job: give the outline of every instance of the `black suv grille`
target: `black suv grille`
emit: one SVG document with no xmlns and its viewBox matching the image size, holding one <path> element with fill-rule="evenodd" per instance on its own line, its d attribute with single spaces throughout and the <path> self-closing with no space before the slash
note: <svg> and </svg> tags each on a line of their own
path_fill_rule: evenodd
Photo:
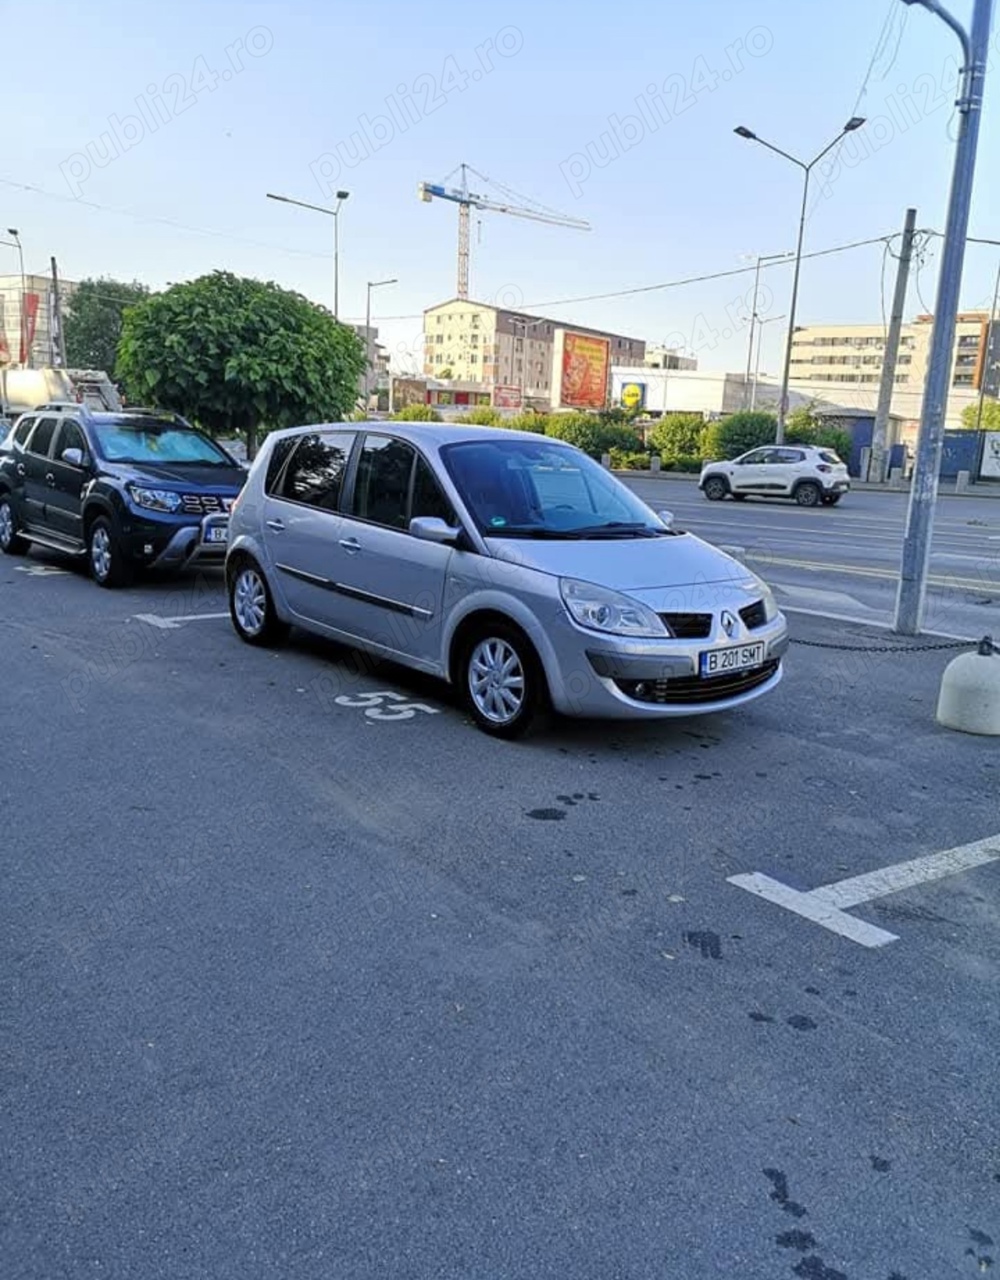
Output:
<svg viewBox="0 0 1000 1280">
<path fill-rule="evenodd" d="M 636 701 L 660 705 L 691 705 L 713 702 L 737 696 L 758 687 L 771 679 L 779 668 L 779 660 L 770 660 L 760 668 L 708 678 L 694 676 L 654 681 L 615 680 L 616 685 L 626 696 Z"/>
<path fill-rule="evenodd" d="M 712 614 L 682 613 L 660 613 L 661 619 L 669 628 L 675 637 L 685 639 L 702 639 L 710 636 L 712 625 Z"/>
<path fill-rule="evenodd" d="M 233 498 L 207 494 L 181 494 L 183 514 L 198 515 L 229 514 L 233 503 Z"/>
<path fill-rule="evenodd" d="M 764 601 L 760 600 L 740 610 L 740 616 L 748 630 L 755 630 L 765 625 L 767 621 Z"/>
</svg>

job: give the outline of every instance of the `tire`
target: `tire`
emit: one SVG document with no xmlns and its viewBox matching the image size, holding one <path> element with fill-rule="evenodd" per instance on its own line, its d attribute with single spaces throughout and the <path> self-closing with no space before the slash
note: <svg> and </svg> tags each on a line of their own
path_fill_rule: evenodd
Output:
<svg viewBox="0 0 1000 1280">
<path fill-rule="evenodd" d="M 711 501 L 720 501 L 724 499 L 729 492 L 729 486 L 726 480 L 719 476 L 711 476 L 704 482 L 703 489 L 706 498 Z"/>
<path fill-rule="evenodd" d="M 29 542 L 17 533 L 18 524 L 12 501 L 8 495 L 4 494 L 0 498 L 0 551 L 8 555 L 17 556 L 25 554 L 29 547 Z"/>
<path fill-rule="evenodd" d="M 133 579 L 133 567 L 127 559 L 120 540 L 115 531 L 111 521 L 106 517 L 100 515 L 90 526 L 87 537 L 87 559 L 91 574 L 97 585 L 107 589 L 119 589 L 130 585 Z"/>
<path fill-rule="evenodd" d="M 813 482 L 804 482 L 798 486 L 793 497 L 798 505 L 804 507 L 814 507 L 820 504 L 823 496 L 820 486 Z"/>
<path fill-rule="evenodd" d="M 272 595 L 262 571 L 254 560 L 244 557 L 227 571 L 227 591 L 231 621 L 239 638 L 251 646 L 272 646 L 286 638 L 290 630 L 289 625 L 281 620 L 275 609 Z"/>
<path fill-rule="evenodd" d="M 531 643 L 520 629 L 499 619 L 483 625 L 470 636 L 463 649 L 459 672 L 460 686 L 465 704 L 478 728 L 491 736 L 510 740 L 523 736 L 547 705 L 548 696 L 543 669 Z"/>
</svg>

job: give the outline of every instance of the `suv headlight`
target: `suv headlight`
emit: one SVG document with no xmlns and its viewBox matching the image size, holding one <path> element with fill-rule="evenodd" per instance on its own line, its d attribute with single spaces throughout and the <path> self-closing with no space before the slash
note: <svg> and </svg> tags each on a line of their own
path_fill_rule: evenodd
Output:
<svg viewBox="0 0 1000 1280">
<path fill-rule="evenodd" d="M 581 626 L 594 631 L 623 636 L 653 638 L 662 638 L 670 634 L 662 621 L 655 612 L 628 596 L 594 584 L 572 579 L 560 579 L 560 591 L 563 602 L 571 617 Z"/>
<path fill-rule="evenodd" d="M 175 492 L 130 485 L 128 491 L 133 501 L 140 507 L 156 511 L 174 513 L 181 507 L 181 496 Z"/>
</svg>

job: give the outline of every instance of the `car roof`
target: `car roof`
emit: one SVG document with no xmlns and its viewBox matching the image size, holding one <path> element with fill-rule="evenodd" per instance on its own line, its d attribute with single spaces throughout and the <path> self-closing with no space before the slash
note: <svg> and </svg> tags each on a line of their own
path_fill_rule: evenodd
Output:
<svg viewBox="0 0 1000 1280">
<path fill-rule="evenodd" d="M 390 434 L 410 439 L 426 446 L 442 446 L 448 444 L 475 441 L 509 439 L 523 439 L 533 433 L 512 429 L 478 425 L 392 420 L 369 420 L 365 422 L 334 422 L 310 424 L 269 433 L 268 439 L 278 439 L 296 436 L 307 432 L 340 429 L 355 431 L 363 430 L 377 434 Z M 551 443 L 571 447 L 564 442 L 550 437 Z"/>
</svg>

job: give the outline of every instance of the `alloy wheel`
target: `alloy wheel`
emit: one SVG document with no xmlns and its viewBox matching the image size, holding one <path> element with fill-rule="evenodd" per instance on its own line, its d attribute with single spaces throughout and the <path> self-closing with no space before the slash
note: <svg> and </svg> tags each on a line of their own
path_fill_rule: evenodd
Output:
<svg viewBox="0 0 1000 1280">
<path fill-rule="evenodd" d="M 524 706 L 526 681 L 522 661 L 517 651 L 507 640 L 497 637 L 489 637 L 477 642 L 471 653 L 468 666 L 468 679 L 470 694 L 476 708 L 487 721 L 498 726 L 508 725 L 518 717 Z"/>
</svg>

